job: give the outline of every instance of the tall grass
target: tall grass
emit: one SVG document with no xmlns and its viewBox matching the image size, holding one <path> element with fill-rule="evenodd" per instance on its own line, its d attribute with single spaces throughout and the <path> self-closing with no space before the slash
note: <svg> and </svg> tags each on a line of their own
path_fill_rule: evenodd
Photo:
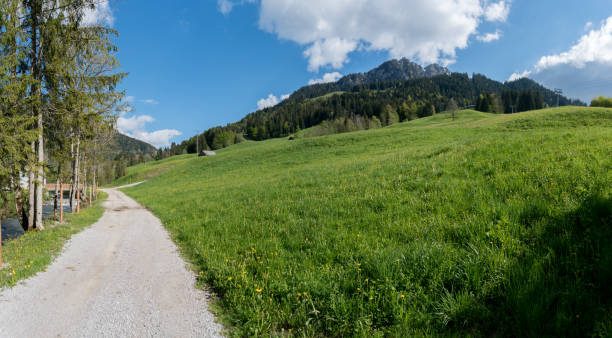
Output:
<svg viewBox="0 0 612 338">
<path fill-rule="evenodd" d="M 221 296 L 222 315 L 234 326 L 234 335 L 273 335 L 287 333 L 310 336 L 340 336 L 473 335 L 477 336 L 608 335 L 612 332 L 612 216 L 612 110 L 571 107 L 500 116 L 463 110 L 454 121 L 447 113 L 381 129 L 293 141 L 281 140 L 243 143 L 220 151 L 217 156 L 202 158 L 185 156 L 131 169 L 129 179 L 136 181 L 148 176 L 148 182 L 125 190 L 160 217 L 185 255 L 200 269 L 200 281 L 209 285 Z"/>
</svg>

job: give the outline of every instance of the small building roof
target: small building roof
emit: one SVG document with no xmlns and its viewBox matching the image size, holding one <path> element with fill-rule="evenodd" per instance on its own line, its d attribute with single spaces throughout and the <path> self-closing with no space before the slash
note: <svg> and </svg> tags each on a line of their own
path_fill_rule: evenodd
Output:
<svg viewBox="0 0 612 338">
<path fill-rule="evenodd" d="M 204 150 L 200 152 L 198 156 L 212 156 L 217 154 L 214 151 Z"/>
</svg>

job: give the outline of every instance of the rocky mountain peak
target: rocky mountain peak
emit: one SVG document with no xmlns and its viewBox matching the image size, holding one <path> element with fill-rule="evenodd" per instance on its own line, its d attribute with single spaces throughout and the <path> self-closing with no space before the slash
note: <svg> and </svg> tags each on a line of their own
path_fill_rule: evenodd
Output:
<svg viewBox="0 0 612 338">
<path fill-rule="evenodd" d="M 448 75 L 451 73 L 448 69 L 437 64 L 431 64 L 424 68 L 420 65 L 411 61 L 406 58 L 389 60 L 385 62 L 378 67 L 363 74 L 350 74 L 337 81 L 341 87 L 360 85 L 366 83 L 370 83 L 392 81 L 404 81 L 417 78 L 430 77 L 441 75 Z"/>
</svg>

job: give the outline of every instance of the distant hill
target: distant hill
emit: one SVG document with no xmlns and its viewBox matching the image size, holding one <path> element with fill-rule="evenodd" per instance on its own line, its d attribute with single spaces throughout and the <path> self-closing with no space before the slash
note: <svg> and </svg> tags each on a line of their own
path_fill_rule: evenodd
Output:
<svg viewBox="0 0 612 338">
<path fill-rule="evenodd" d="M 473 107 L 485 112 L 510 113 L 556 106 L 558 100 L 559 106 L 582 105 L 586 103 L 561 96 L 530 79 L 525 78 L 510 82 L 499 82 L 478 74 L 451 73 L 448 69 L 436 64 L 425 67 L 405 59 L 387 61 L 378 67 L 365 73 L 350 74 L 333 83 L 317 84 L 302 87 L 276 106 L 260 110 L 247 115 L 240 121 L 221 127 L 212 128 L 198 136 L 200 145 L 205 148 L 219 149 L 247 139 L 256 140 L 284 137 L 305 129 L 327 123 L 326 129 L 332 133 L 373 128 L 432 115 L 445 110 L 454 103 L 459 107 Z M 163 151 L 163 157 L 188 152 L 196 152 L 196 136 Z"/>
<path fill-rule="evenodd" d="M 440 75 L 450 75 L 451 73 L 447 68 L 434 64 L 424 67 L 405 58 L 396 59 L 385 62 L 378 67 L 365 73 L 358 73 L 346 75 L 336 82 L 332 83 L 310 85 L 301 88 L 292 94 L 289 99 L 292 100 L 309 99 L 325 95 L 332 92 L 343 91 L 352 91 L 357 87 L 369 84 L 396 81 L 406 81 L 421 78 L 428 78 Z"/>
<path fill-rule="evenodd" d="M 152 155 L 156 153 L 157 149 L 153 146 L 147 143 L 117 132 L 114 137 L 113 141 L 110 146 L 111 150 L 115 155 L 120 154 L 147 154 Z"/>
</svg>

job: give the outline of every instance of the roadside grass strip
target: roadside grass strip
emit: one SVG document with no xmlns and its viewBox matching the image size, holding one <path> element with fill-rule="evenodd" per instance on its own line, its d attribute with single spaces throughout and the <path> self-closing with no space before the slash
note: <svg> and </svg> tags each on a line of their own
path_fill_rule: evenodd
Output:
<svg viewBox="0 0 612 338">
<path fill-rule="evenodd" d="M 6 287 L 12 287 L 22 280 L 30 277 L 42 271 L 60 254 L 65 243 L 73 235 L 93 224 L 103 215 L 104 209 L 101 204 L 105 201 L 108 195 L 100 190 L 98 200 L 94 202 L 91 208 L 82 208 L 79 214 L 65 214 L 64 224 L 52 225 L 54 219 L 47 222 L 45 231 L 27 232 L 16 239 L 8 240 L 2 248 L 4 264 L 10 266 L 0 269 L 0 291 Z"/>
</svg>

